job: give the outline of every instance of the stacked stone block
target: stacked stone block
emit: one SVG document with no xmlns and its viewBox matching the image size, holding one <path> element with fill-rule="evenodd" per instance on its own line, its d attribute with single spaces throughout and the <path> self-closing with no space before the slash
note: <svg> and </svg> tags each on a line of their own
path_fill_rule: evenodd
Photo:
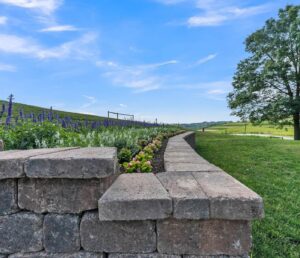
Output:
<svg viewBox="0 0 300 258">
<path fill-rule="evenodd" d="M 97 202 L 119 174 L 116 148 L 56 148 L 48 149 L 21 151 L 6 151 L 0 153 L 0 258 L 16 258 L 20 257 L 35 258 L 103 258 L 103 252 L 88 252 L 82 248 L 80 232 L 80 224 L 83 216 L 91 210 L 97 210 Z"/>
<path fill-rule="evenodd" d="M 263 217 L 262 199 L 256 194 L 220 169 L 209 163 L 197 154 L 192 148 L 194 141 L 194 133 L 187 133 L 170 138 L 165 154 L 165 167 L 167 172 L 156 174 L 126 174 L 119 176 L 116 148 L 86 148 L 50 149 L 23 151 L 0 152 L 0 258 L 160 258 L 247 258 L 251 245 L 251 220 Z"/>
</svg>

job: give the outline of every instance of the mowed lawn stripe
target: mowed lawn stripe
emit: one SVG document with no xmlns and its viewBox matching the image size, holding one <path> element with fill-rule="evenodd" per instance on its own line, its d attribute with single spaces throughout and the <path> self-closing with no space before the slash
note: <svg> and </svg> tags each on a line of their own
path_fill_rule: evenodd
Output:
<svg viewBox="0 0 300 258">
<path fill-rule="evenodd" d="M 266 217 L 261 221 L 255 221 L 253 224 L 253 242 L 252 257 L 259 257 L 263 258 L 270 257 L 274 258 L 283 257 L 300 258 L 300 142 L 256 137 L 243 137 L 212 133 L 197 133 L 197 151 L 210 162 L 220 167 L 263 197 L 264 201 Z"/>
</svg>

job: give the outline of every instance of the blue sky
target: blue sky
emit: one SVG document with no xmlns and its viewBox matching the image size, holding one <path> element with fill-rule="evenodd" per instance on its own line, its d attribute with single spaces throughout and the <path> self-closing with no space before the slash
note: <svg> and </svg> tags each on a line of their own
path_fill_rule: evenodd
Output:
<svg viewBox="0 0 300 258">
<path fill-rule="evenodd" d="M 156 117 L 161 122 L 194 122 L 220 120 L 237 120 L 230 116 L 230 111 L 227 107 L 226 96 L 231 89 L 231 81 L 238 62 L 246 56 L 243 43 L 246 37 L 264 24 L 265 19 L 276 16 L 279 8 L 289 4 L 299 4 L 300 1 L 270 0 L 95 0 L 0 0 L 0 99 L 5 99 L 10 93 L 14 94 L 17 102 L 56 108 L 63 110 L 101 115 L 106 115 L 107 110 L 133 114 L 141 120 L 153 121 Z"/>
</svg>

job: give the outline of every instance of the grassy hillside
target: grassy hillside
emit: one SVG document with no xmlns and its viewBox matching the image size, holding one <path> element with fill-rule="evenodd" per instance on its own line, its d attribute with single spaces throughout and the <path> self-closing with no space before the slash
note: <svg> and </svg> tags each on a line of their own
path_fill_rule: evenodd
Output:
<svg viewBox="0 0 300 258">
<path fill-rule="evenodd" d="M 226 123 L 221 125 L 211 126 L 206 130 L 210 130 L 214 132 L 232 134 L 241 134 L 245 133 L 258 134 L 268 134 L 284 136 L 293 136 L 293 127 L 291 126 L 285 126 L 282 128 L 277 127 L 279 126 L 269 124 L 267 123 L 263 123 L 262 125 L 256 126 L 249 123 L 236 122 L 232 122 L 230 123 Z"/>
<path fill-rule="evenodd" d="M 208 122 L 204 121 L 206 122 L 193 123 L 185 124 L 181 124 L 179 125 L 186 129 L 193 130 L 198 130 L 200 129 L 209 127 L 223 124 L 228 123 L 228 121 L 214 121 Z"/>
<path fill-rule="evenodd" d="M 201 133 L 199 132 L 197 136 L 197 150 L 204 158 L 220 167 L 246 185 L 255 191 L 263 197 L 265 209 L 265 218 L 260 221 L 253 222 L 253 241 L 252 258 L 299 258 L 300 250 L 300 187 L 300 165 L 299 161 L 300 151 L 300 142 L 292 141 L 284 141 L 276 139 L 253 137 L 243 137 L 212 133 Z"/>
<path fill-rule="evenodd" d="M 56 110 L 53 110 L 54 114 L 59 114 L 60 117 L 70 117 L 72 120 L 77 121 L 85 121 L 83 120 L 93 121 L 97 120 L 97 121 L 105 119 L 105 117 L 83 114 L 68 112 Z M 22 110 L 26 114 L 34 113 L 35 115 L 39 114 L 43 111 L 44 111 L 48 112 L 50 107 L 46 108 L 35 106 L 18 103 L 14 103 L 13 106 L 13 115 L 14 117 L 19 115 L 19 111 Z M 0 108 L 2 108 L 2 104 L 5 103 L 7 109 L 8 103 L 9 102 L 5 101 L 1 101 L 0 99 Z"/>
</svg>

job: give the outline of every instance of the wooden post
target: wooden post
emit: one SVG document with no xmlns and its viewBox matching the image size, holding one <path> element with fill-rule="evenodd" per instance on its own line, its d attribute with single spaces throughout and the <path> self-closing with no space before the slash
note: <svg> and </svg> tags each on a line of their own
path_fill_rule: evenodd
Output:
<svg viewBox="0 0 300 258">
<path fill-rule="evenodd" d="M 4 151 L 4 144 L 3 140 L 0 140 L 0 151 Z"/>
</svg>

